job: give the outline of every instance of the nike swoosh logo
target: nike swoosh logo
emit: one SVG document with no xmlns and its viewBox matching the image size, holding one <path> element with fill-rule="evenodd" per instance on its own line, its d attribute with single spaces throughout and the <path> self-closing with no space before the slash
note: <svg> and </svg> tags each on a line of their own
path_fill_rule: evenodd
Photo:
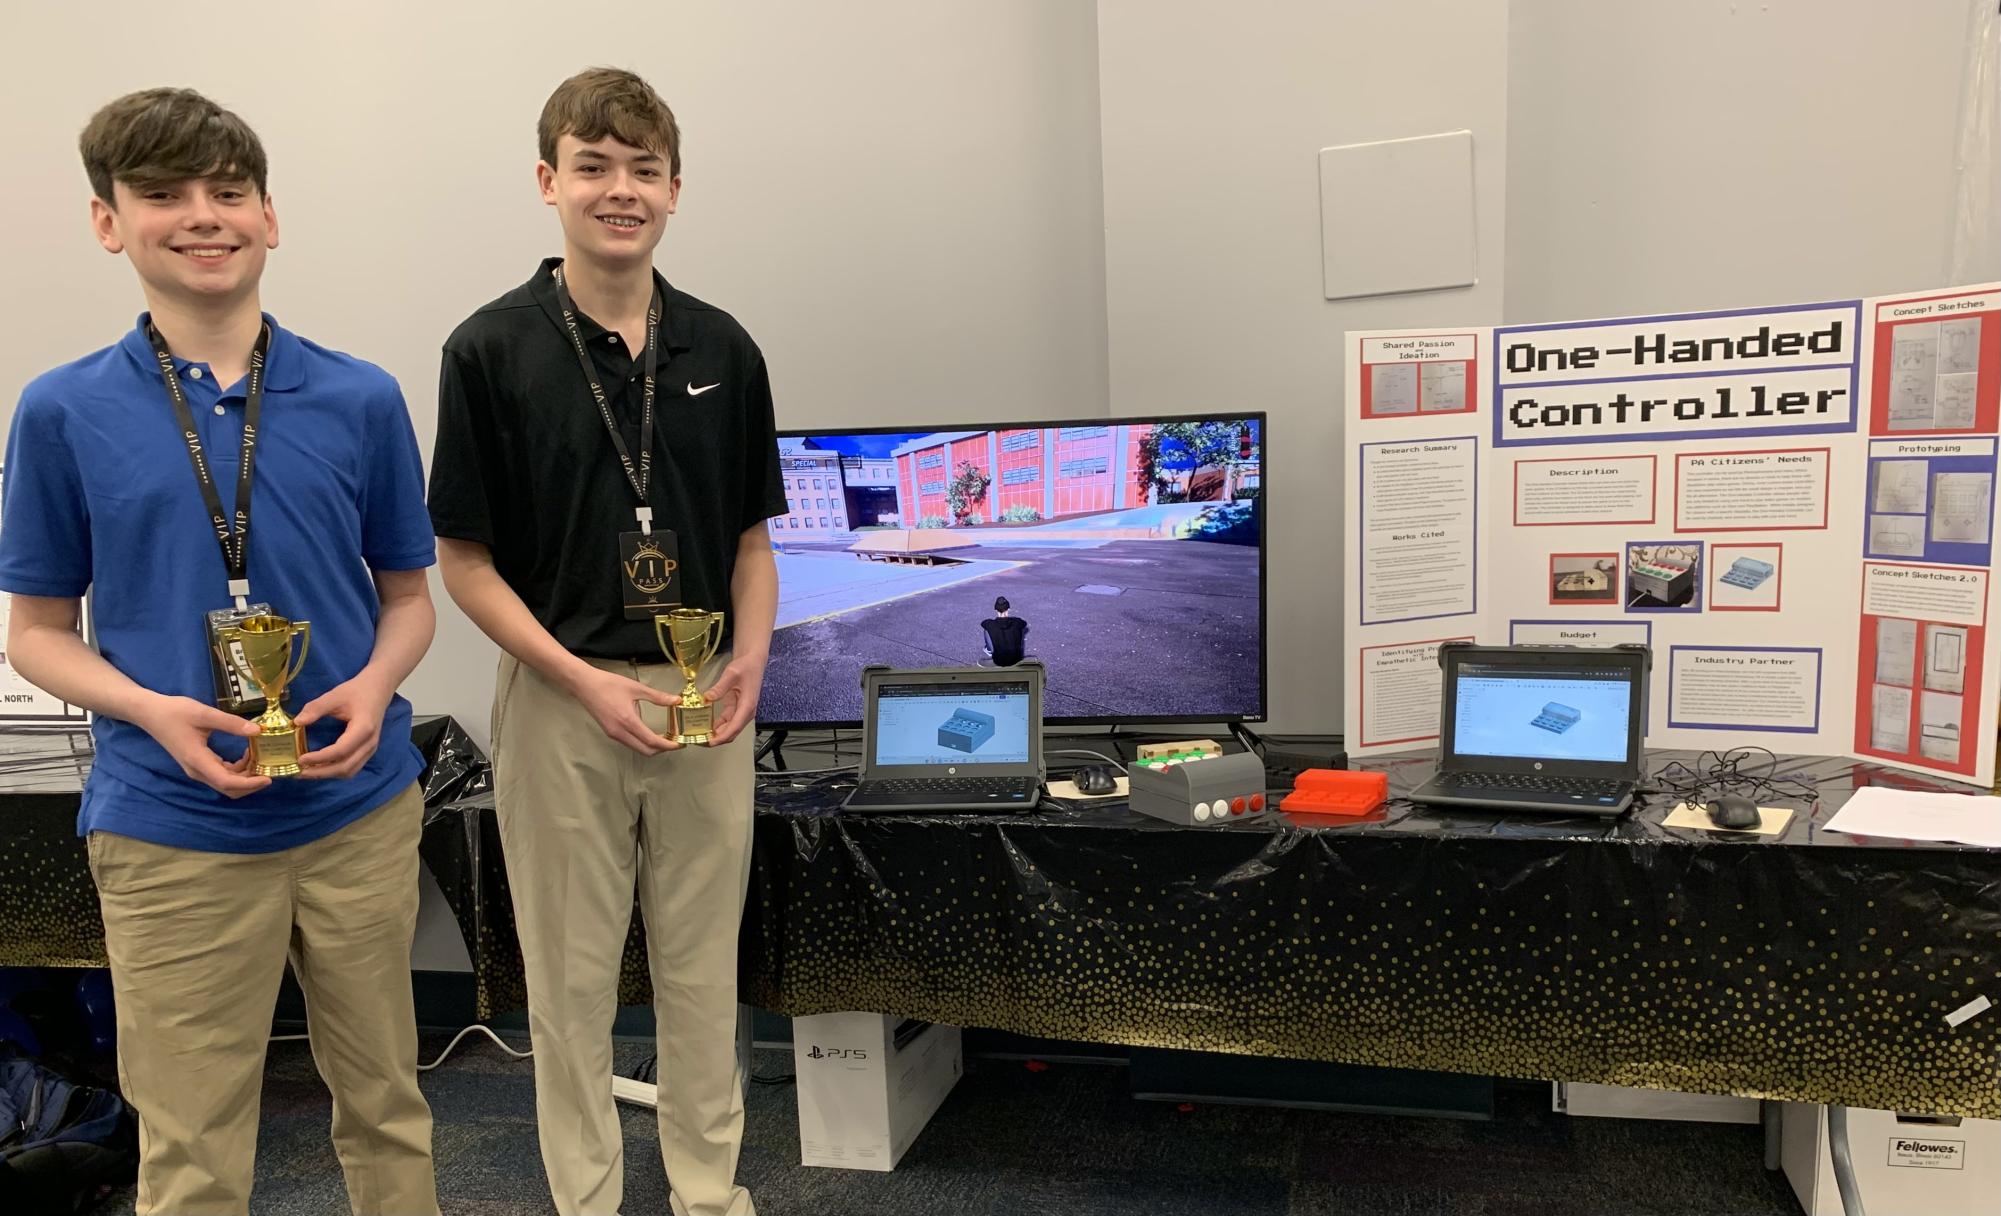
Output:
<svg viewBox="0 0 2001 1216">
<path fill-rule="evenodd" d="M 709 391 L 719 386 L 719 382 L 699 387 L 694 386 L 690 381 L 686 388 L 687 395 L 691 397 L 700 395 Z"/>
</svg>

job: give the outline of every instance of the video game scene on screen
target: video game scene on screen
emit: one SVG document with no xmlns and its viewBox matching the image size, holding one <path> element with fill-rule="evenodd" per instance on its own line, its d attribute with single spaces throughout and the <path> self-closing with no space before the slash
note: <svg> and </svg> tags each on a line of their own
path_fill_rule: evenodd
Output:
<svg viewBox="0 0 2001 1216">
<path fill-rule="evenodd" d="M 759 716 L 766 726 L 851 723 L 861 719 L 860 669 L 870 663 L 913 668 L 1040 661 L 1046 669 L 1044 720 L 1260 717 L 1263 713 L 1262 414 L 912 432 L 879 430 L 782 435 L 778 444 L 789 513 L 770 522 L 782 592 Z"/>
</svg>

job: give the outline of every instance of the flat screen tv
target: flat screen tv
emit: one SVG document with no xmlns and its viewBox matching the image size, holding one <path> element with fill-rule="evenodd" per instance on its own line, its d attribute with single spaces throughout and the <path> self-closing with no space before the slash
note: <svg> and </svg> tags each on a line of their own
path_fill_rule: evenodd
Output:
<svg viewBox="0 0 2001 1216">
<path fill-rule="evenodd" d="M 1263 413 L 971 425 L 942 430 L 870 429 L 781 433 L 778 446 L 789 513 L 770 522 L 781 586 L 776 626 L 758 714 L 762 728 L 858 727 L 863 666 L 930 667 L 1038 661 L 1045 667 L 1044 722 L 1066 724 L 1256 721 L 1266 717 Z"/>
</svg>

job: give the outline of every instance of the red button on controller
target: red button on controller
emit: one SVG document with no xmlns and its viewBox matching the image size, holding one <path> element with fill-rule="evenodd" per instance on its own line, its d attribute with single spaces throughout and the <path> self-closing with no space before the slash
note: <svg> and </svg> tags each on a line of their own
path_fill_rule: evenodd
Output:
<svg viewBox="0 0 2001 1216">
<path fill-rule="evenodd" d="M 1236 815 L 1240 815 L 1244 813 L 1246 805 L 1245 797 L 1239 796 L 1232 799 L 1231 804 L 1232 813 Z"/>
<path fill-rule="evenodd" d="M 1264 808 L 1265 799 L 1263 793 L 1257 793 L 1250 796 L 1249 803 L 1251 811 L 1258 811 Z"/>
</svg>

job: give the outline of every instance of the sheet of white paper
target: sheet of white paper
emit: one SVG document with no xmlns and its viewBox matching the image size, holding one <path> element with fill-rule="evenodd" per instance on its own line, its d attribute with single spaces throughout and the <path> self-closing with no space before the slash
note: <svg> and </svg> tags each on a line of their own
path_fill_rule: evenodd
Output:
<svg viewBox="0 0 2001 1216">
<path fill-rule="evenodd" d="M 1959 695 L 1932 691 L 1926 691 L 1921 696 L 1921 732 L 1931 734 L 1947 734 L 1957 737 L 1960 730 L 1963 699 Z"/>
<path fill-rule="evenodd" d="M 1958 542 L 1985 543 L 1988 539 L 1988 527 L 1991 510 L 1992 475 L 1988 473 L 1935 473 L 1931 525 L 1931 539 L 1936 542 Z"/>
<path fill-rule="evenodd" d="M 1938 322 L 1898 326 L 1893 336 L 1888 430 L 1932 429 L 1935 425 L 1933 401 L 1937 358 Z"/>
<path fill-rule="evenodd" d="M 1927 645 L 1924 686 L 1928 690 L 1953 693 L 1963 693 L 1966 631 L 1960 627 L 1933 624 L 1927 627 Z"/>
<path fill-rule="evenodd" d="M 1917 622 L 1905 619 L 1884 617 L 1876 619 L 1876 683 L 1909 687 L 1913 684 L 1917 638 Z"/>
<path fill-rule="evenodd" d="M 1902 754 L 1910 752 L 1909 721 L 1911 702 L 1911 689 L 1876 683 L 1872 690 L 1872 716 L 1871 747 L 1879 751 Z"/>
<path fill-rule="evenodd" d="M 1429 362 L 1420 365 L 1420 411 L 1464 409 L 1466 405 L 1465 362 Z"/>
<path fill-rule="evenodd" d="M 1897 326 L 1893 337 L 1892 370 L 1898 372 L 1921 371 L 1928 375 L 1936 373 L 1939 322 L 1927 322 Z"/>
<path fill-rule="evenodd" d="M 1825 826 L 1826 830 L 1879 837 L 1959 843 L 2001 848 L 2001 798 L 1943 793 L 1916 792 L 1872 786 L 1857 790 Z"/>
<path fill-rule="evenodd" d="M 1925 512 L 1928 463 L 1923 460 L 1901 460 L 1881 460 L 1872 462 L 1872 471 L 1875 481 L 1871 507 L 1873 511 L 1887 513 L 1920 514 Z"/>
<path fill-rule="evenodd" d="M 1869 552 L 1874 555 L 1919 557 L 1923 555 L 1924 537 L 1923 518 L 1916 516 L 1871 515 L 1869 524 L 1870 532 Z"/>
<path fill-rule="evenodd" d="M 1940 323 L 1939 330 L 1936 371 L 1941 377 L 1956 373 L 1976 372 L 1981 321 L 1977 318 L 1964 318 Z"/>
<path fill-rule="evenodd" d="M 1375 364 L 1370 367 L 1370 411 L 1375 414 L 1415 413 L 1417 406 L 1417 379 L 1416 366 L 1409 364 Z"/>
<path fill-rule="evenodd" d="M 1891 398 L 1888 425 L 1889 430 L 1913 430 L 1930 429 L 1934 426 L 1933 399 L 1935 378 L 1917 373 L 1892 371 Z"/>
<path fill-rule="evenodd" d="M 1942 428 L 1969 429 L 1975 427 L 1977 374 L 1972 372 L 1955 374 L 1941 374 L 1936 379 L 1935 406 L 1935 425 Z"/>
<path fill-rule="evenodd" d="M 1953 694 L 1927 691 L 1920 695 L 1920 754 L 1926 758 L 1955 763 L 1960 759 L 1962 697 Z"/>
</svg>

